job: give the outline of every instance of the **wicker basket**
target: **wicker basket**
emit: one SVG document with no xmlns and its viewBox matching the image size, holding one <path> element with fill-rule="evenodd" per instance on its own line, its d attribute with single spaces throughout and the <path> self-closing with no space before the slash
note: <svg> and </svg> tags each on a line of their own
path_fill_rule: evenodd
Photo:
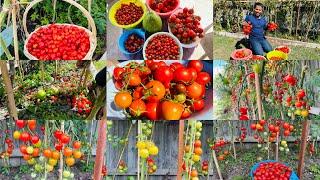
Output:
<svg viewBox="0 0 320 180">
<path fill-rule="evenodd" d="M 91 60 L 94 52 L 97 45 L 96 28 L 94 21 L 89 12 L 83 7 L 79 4 L 72 0 L 62 0 L 76 7 L 84 14 L 88 21 L 88 24 L 91 30 L 91 31 L 83 27 L 72 24 L 58 24 L 56 25 L 61 25 L 72 26 L 83 29 L 88 34 L 90 43 L 90 48 L 86 55 L 82 60 Z M 44 28 L 48 26 L 50 25 L 48 25 L 42 26 L 36 29 L 30 34 L 29 33 L 26 25 L 26 21 L 28 13 L 31 8 L 38 3 L 44 1 L 42 0 L 33 0 L 27 7 L 23 15 L 23 27 L 27 38 L 24 45 L 24 53 L 27 58 L 31 60 L 38 60 L 38 59 L 29 53 L 27 48 L 26 45 L 27 45 L 29 40 L 33 33 L 37 32 L 41 27 Z"/>
</svg>

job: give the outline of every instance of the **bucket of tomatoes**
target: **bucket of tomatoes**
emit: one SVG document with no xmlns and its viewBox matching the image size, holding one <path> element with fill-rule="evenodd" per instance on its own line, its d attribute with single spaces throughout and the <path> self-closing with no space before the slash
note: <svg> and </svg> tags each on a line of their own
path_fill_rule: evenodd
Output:
<svg viewBox="0 0 320 180">
<path fill-rule="evenodd" d="M 155 61 L 151 60 L 141 61 L 124 61 L 118 65 L 120 66 L 108 68 L 108 73 L 112 75 L 112 80 L 107 82 L 108 89 L 107 94 L 107 115 L 108 119 L 136 119 L 159 120 L 176 120 L 185 119 L 190 117 L 205 120 L 212 120 L 212 107 L 213 91 L 211 86 L 212 80 L 212 61 L 201 61 L 197 60 L 185 61 Z"/>
<path fill-rule="evenodd" d="M 143 47 L 143 57 L 144 59 L 153 60 L 182 60 L 183 56 L 183 49 L 180 42 L 179 41 L 176 37 L 169 33 L 165 32 L 159 32 L 150 36 L 146 41 Z"/>
<path fill-rule="evenodd" d="M 38 0 L 36 1 L 32 1 L 27 7 L 24 13 L 23 18 L 23 27 L 27 38 L 24 45 L 24 53 L 27 58 L 31 60 L 88 60 L 92 59 L 93 54 L 97 44 L 96 31 L 96 27 L 93 19 L 88 11 L 79 4 L 74 1 L 70 0 L 63 0 L 78 8 L 84 14 L 88 21 L 88 24 L 91 30 L 85 28 L 77 25 L 71 24 L 50 24 L 36 28 L 33 32 L 29 34 L 27 27 L 27 16 L 30 9 L 38 3 L 44 0 Z"/>
<path fill-rule="evenodd" d="M 121 36 L 119 37 L 118 41 L 118 45 L 120 50 L 126 57 L 131 58 L 138 57 L 136 56 L 142 57 L 142 48 L 144 44 L 145 40 L 145 32 L 141 29 L 131 29 L 133 30 L 128 30 L 123 32 Z"/>
<path fill-rule="evenodd" d="M 248 60 L 252 58 L 252 52 L 251 50 L 246 48 L 241 48 L 243 49 L 237 49 L 232 52 L 231 57 L 234 60 Z"/>
<path fill-rule="evenodd" d="M 180 0 L 146 0 L 146 4 L 148 8 L 149 9 L 153 11 L 157 14 L 162 18 L 168 18 L 174 11 L 178 9 L 180 4 Z"/>
<path fill-rule="evenodd" d="M 204 31 L 200 24 L 201 18 L 201 17 L 194 14 L 194 10 L 193 9 L 185 8 L 181 8 L 179 9 L 178 9 L 169 17 L 168 22 L 168 27 L 169 33 L 173 34 L 174 36 L 178 38 L 183 48 L 195 48 L 204 36 Z"/>
<path fill-rule="evenodd" d="M 288 58 L 288 54 L 283 52 L 283 51 L 278 50 L 274 50 L 267 53 L 267 59 L 272 61 L 276 61 L 287 60 Z"/>
<path fill-rule="evenodd" d="M 272 160 L 267 160 L 255 164 L 251 169 L 250 174 L 250 178 L 251 176 L 252 180 L 272 180 L 276 179 L 291 180 L 299 180 L 298 176 L 295 173 L 292 169 L 285 164 Z"/>
<path fill-rule="evenodd" d="M 145 5 L 142 1 L 138 0 L 120 0 L 114 4 L 110 9 L 109 14 L 109 19 L 111 23 L 115 26 L 125 29 L 130 29 L 135 27 L 142 22 L 143 19 L 147 11 L 147 9 Z"/>
</svg>

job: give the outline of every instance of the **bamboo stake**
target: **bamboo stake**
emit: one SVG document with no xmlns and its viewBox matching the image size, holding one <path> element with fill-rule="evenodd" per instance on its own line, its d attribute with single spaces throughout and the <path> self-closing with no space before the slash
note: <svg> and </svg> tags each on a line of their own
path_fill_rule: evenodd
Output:
<svg viewBox="0 0 320 180">
<path fill-rule="evenodd" d="M 64 165 L 63 156 L 61 153 L 60 157 L 59 168 L 59 180 L 62 180 L 63 178 L 63 167 Z M 64 132 L 64 121 L 62 121 L 61 124 L 61 131 Z"/>
<path fill-rule="evenodd" d="M 299 154 L 299 158 L 298 171 L 298 175 L 301 180 L 303 179 L 302 174 L 303 176 L 303 172 L 305 156 L 307 144 L 307 140 L 309 132 L 309 128 L 311 121 L 309 120 L 304 120 L 303 122 L 303 126 L 301 138 L 301 142 Z"/>
<path fill-rule="evenodd" d="M 213 150 L 212 153 L 213 158 L 215 166 L 216 166 L 216 169 L 218 173 L 219 177 L 220 180 L 224 180 L 223 179 L 220 169 L 218 161 L 216 155 L 215 150 Z"/>
<path fill-rule="evenodd" d="M 256 95 L 257 99 L 258 113 L 258 117 L 260 121 L 262 118 L 262 103 L 261 99 L 260 84 L 259 77 L 259 73 L 255 72 L 255 83 Z"/>
<path fill-rule="evenodd" d="M 96 155 L 95 162 L 93 179 L 96 180 L 100 180 L 102 179 L 101 176 L 102 167 L 104 162 L 103 163 L 105 148 L 106 148 L 106 144 L 107 132 L 106 134 L 107 125 L 105 117 L 105 110 L 104 113 L 104 119 L 99 121 L 98 136 L 97 142 Z"/>
<path fill-rule="evenodd" d="M 177 175 L 177 180 L 181 180 L 182 178 L 182 174 L 183 168 L 182 170 L 183 159 L 184 143 L 183 137 L 184 129 L 184 122 L 185 121 L 181 120 L 179 122 L 179 127 L 178 144 L 178 166 L 177 170 L 178 168 Z"/>
<path fill-rule="evenodd" d="M 19 55 L 19 46 L 17 33 L 17 29 L 16 16 L 17 16 L 16 7 L 18 6 L 14 5 L 12 8 L 12 21 L 13 31 L 14 47 L 15 60 L 20 60 Z M 16 3 L 16 0 L 12 0 L 12 4 L 17 4 Z"/>
<path fill-rule="evenodd" d="M 137 176 L 138 180 L 140 180 L 140 172 L 141 174 L 140 169 L 141 169 L 140 166 L 140 160 L 141 160 L 139 156 L 140 152 L 139 148 L 138 150 L 138 152 L 137 157 L 138 155 L 137 162 L 137 173 L 138 171 Z M 143 133 L 142 132 L 141 120 L 138 120 L 138 136 L 138 138 L 139 136 L 138 141 L 141 140 L 140 136 L 139 135 Z"/>
<path fill-rule="evenodd" d="M 13 90 L 7 67 L 6 61 L 1 61 L 0 59 L 0 68 L 2 73 L 3 81 L 5 85 L 5 90 L 7 94 L 8 106 L 8 110 L 10 114 L 10 116 L 14 119 L 18 119 L 18 115 L 15 103 Z"/>
</svg>

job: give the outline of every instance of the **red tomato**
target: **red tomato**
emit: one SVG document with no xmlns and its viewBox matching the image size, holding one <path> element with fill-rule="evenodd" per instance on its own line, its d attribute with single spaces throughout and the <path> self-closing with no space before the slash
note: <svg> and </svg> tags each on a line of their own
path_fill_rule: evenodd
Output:
<svg viewBox="0 0 320 180">
<path fill-rule="evenodd" d="M 160 120 L 162 111 L 161 108 L 161 104 L 157 102 L 150 102 L 146 104 L 146 111 L 145 116 L 150 120 Z"/>
<path fill-rule="evenodd" d="M 154 77 L 154 79 L 159 81 L 163 83 L 168 82 L 170 82 L 173 78 L 173 73 L 169 66 L 162 66 L 155 70 Z"/>
<path fill-rule="evenodd" d="M 306 94 L 304 90 L 302 89 L 300 89 L 297 94 L 298 99 L 303 99 L 304 98 Z"/>
<path fill-rule="evenodd" d="M 286 129 L 290 129 L 290 124 L 286 122 L 283 124 L 283 128 Z"/>
<path fill-rule="evenodd" d="M 199 99 L 201 96 L 203 92 L 203 89 L 201 85 L 196 82 L 193 82 L 192 84 L 186 87 L 187 92 L 187 96 L 193 99 Z"/>
<path fill-rule="evenodd" d="M 181 116 L 181 119 L 184 119 L 190 117 L 192 113 L 190 109 L 189 108 L 185 108 Z"/>
<path fill-rule="evenodd" d="M 59 143 L 55 143 L 55 148 L 57 151 L 61 151 L 63 147 L 63 144 Z"/>
<path fill-rule="evenodd" d="M 54 137 L 57 139 L 60 139 L 63 134 L 64 133 L 60 130 L 56 130 L 54 133 Z"/>
<path fill-rule="evenodd" d="M 177 69 L 174 73 L 174 80 L 177 82 L 182 82 L 186 84 L 190 82 L 192 80 L 192 76 L 190 71 L 186 68 L 182 67 L 184 68 L 181 68 Z"/>
<path fill-rule="evenodd" d="M 161 108 L 162 110 L 162 115 L 165 120 L 179 120 L 181 117 L 182 113 L 184 110 L 183 105 L 179 103 L 177 103 L 170 101 L 164 101 Z"/>
<path fill-rule="evenodd" d="M 133 74 L 129 74 L 128 77 L 128 84 L 131 86 L 139 86 L 141 82 L 141 80 L 140 76 L 136 73 L 131 73 Z"/>
<path fill-rule="evenodd" d="M 22 132 L 19 139 L 24 142 L 29 141 L 30 137 L 30 134 L 27 132 Z"/>
<path fill-rule="evenodd" d="M 22 128 L 25 126 L 25 121 L 23 120 L 16 120 L 16 126 L 21 129 Z"/>
<path fill-rule="evenodd" d="M 201 99 L 193 101 L 193 105 L 191 107 L 193 111 L 199 111 L 203 109 L 205 104 L 203 99 Z"/>
<path fill-rule="evenodd" d="M 155 81 L 151 81 L 145 86 L 146 88 L 143 92 L 144 96 L 147 97 L 148 102 L 157 102 L 163 98 L 165 94 L 165 88 L 163 84 L 159 81 L 153 80 Z"/>
<path fill-rule="evenodd" d="M 210 75 L 206 72 L 202 72 L 198 73 L 198 75 L 196 81 L 197 82 L 200 84 L 205 85 L 209 83 L 210 83 L 211 79 Z"/>
<path fill-rule="evenodd" d="M 130 113 L 132 116 L 137 117 L 141 116 L 144 112 L 145 114 L 146 108 L 146 106 L 143 100 L 139 99 L 137 99 L 133 101 L 129 107 Z"/>
<path fill-rule="evenodd" d="M 115 80 L 121 80 L 123 77 L 122 73 L 125 72 L 125 69 L 121 67 L 115 67 L 113 72 L 113 76 Z"/>
<path fill-rule="evenodd" d="M 190 62 L 189 60 L 187 67 L 191 67 L 195 69 L 197 72 L 201 72 L 203 68 L 203 63 L 199 60 L 191 60 Z"/>
<path fill-rule="evenodd" d="M 68 135 L 64 134 L 63 134 L 60 139 L 63 144 L 68 144 L 70 140 L 70 137 Z"/>
<path fill-rule="evenodd" d="M 40 140 L 38 136 L 35 135 L 31 137 L 31 140 L 32 144 L 35 144 Z"/>
<path fill-rule="evenodd" d="M 180 68 L 183 68 L 184 67 L 181 63 L 177 62 L 173 62 L 175 63 L 170 64 L 170 68 L 174 71 Z"/>
<path fill-rule="evenodd" d="M 114 82 L 114 84 L 117 90 L 121 90 L 124 86 L 124 85 L 122 80 L 118 80 Z"/>
<path fill-rule="evenodd" d="M 153 62 L 154 64 L 154 61 L 152 60 L 145 60 L 145 62 L 146 66 L 150 68 Z"/>
<path fill-rule="evenodd" d="M 139 99 L 143 96 L 143 90 L 144 88 L 140 86 L 138 88 L 137 86 L 132 95 L 132 96 L 134 100 Z"/>
<path fill-rule="evenodd" d="M 193 68 L 186 68 L 188 69 L 190 73 L 192 78 L 191 77 L 191 81 L 195 81 L 197 78 L 197 71 Z"/>
</svg>

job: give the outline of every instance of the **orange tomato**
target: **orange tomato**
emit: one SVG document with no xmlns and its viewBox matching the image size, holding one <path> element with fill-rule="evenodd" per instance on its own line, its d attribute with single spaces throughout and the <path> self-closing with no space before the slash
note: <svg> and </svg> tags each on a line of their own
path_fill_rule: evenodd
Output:
<svg viewBox="0 0 320 180">
<path fill-rule="evenodd" d="M 153 80 L 146 84 L 146 88 L 143 92 L 144 96 L 146 96 L 148 101 L 151 102 L 157 102 L 162 99 L 165 95 L 165 86 L 159 81 Z"/>
<path fill-rule="evenodd" d="M 24 154 L 23 157 L 23 159 L 27 161 L 31 159 L 33 157 L 27 154 Z"/>
<path fill-rule="evenodd" d="M 68 157 L 68 159 L 67 157 L 65 161 L 67 165 L 67 166 L 71 166 L 75 164 L 75 159 L 72 157 Z"/>
<path fill-rule="evenodd" d="M 115 97 L 114 100 L 115 105 L 120 108 L 124 109 L 129 107 L 131 105 L 132 101 L 132 97 L 130 93 L 126 91 L 122 91 L 124 92 L 118 92 Z"/>
<path fill-rule="evenodd" d="M 131 103 L 131 104 L 129 108 L 130 110 L 130 114 L 135 117 L 139 117 L 140 116 L 146 112 L 146 106 L 143 100 L 139 99 L 135 100 Z"/>
<path fill-rule="evenodd" d="M 202 155 L 203 152 L 201 147 L 197 147 L 194 149 L 194 153 L 197 155 Z"/>
<path fill-rule="evenodd" d="M 201 141 L 200 140 L 196 140 L 194 143 L 194 147 L 196 148 L 197 147 L 201 147 Z"/>
<path fill-rule="evenodd" d="M 27 150 L 26 152 L 27 146 L 23 144 L 21 145 L 20 146 L 20 152 L 23 154 L 27 154 Z"/>
<path fill-rule="evenodd" d="M 224 161 L 225 156 L 222 154 L 218 156 L 218 160 L 222 161 L 223 159 Z"/>
<path fill-rule="evenodd" d="M 75 141 L 73 144 L 73 148 L 76 149 L 82 148 L 81 147 L 81 142 L 79 141 Z"/>
<path fill-rule="evenodd" d="M 65 147 L 63 152 L 64 156 L 68 157 L 72 155 L 72 149 L 68 147 Z"/>
<path fill-rule="evenodd" d="M 29 120 L 28 119 L 27 124 L 30 130 L 35 130 L 36 126 L 36 120 Z"/>
<path fill-rule="evenodd" d="M 198 175 L 198 173 L 196 169 L 193 169 L 191 172 L 191 177 L 197 177 Z"/>
<path fill-rule="evenodd" d="M 58 158 L 59 160 L 60 154 L 59 152 L 55 150 L 55 151 L 52 152 L 52 158 L 57 160 Z"/>
<path fill-rule="evenodd" d="M 33 151 L 32 156 L 35 157 L 39 156 L 40 152 L 40 149 L 38 148 L 34 148 Z"/>
<path fill-rule="evenodd" d="M 137 74 L 139 73 L 131 73 L 133 74 L 129 74 L 128 77 L 128 84 L 131 86 L 139 86 L 141 82 L 141 79 L 139 75 Z"/>
<path fill-rule="evenodd" d="M 81 158 L 82 155 L 81 151 L 77 150 L 75 151 L 73 151 L 73 157 L 77 159 Z"/>
<path fill-rule="evenodd" d="M 188 145 L 185 146 L 185 151 L 186 153 L 190 152 L 190 146 Z"/>
<path fill-rule="evenodd" d="M 43 151 L 43 155 L 48 158 L 51 158 L 52 154 L 52 151 L 50 149 L 46 149 Z"/>
</svg>

